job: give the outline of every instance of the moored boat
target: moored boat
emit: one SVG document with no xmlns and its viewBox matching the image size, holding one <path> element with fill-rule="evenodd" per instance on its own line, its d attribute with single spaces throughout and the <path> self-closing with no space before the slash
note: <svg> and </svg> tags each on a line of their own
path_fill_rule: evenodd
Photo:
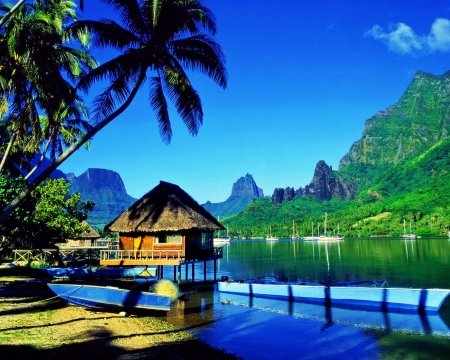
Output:
<svg viewBox="0 0 450 360">
<path fill-rule="evenodd" d="M 267 237 L 266 238 L 267 241 L 275 241 L 280 239 L 277 237 L 272 236 L 271 228 L 271 224 L 269 227 L 269 236 Z"/>
<path fill-rule="evenodd" d="M 80 284 L 65 284 L 49 283 L 48 286 L 55 294 L 66 301 L 75 305 L 92 308 L 102 309 L 106 308 L 127 309 L 135 309 L 154 310 L 169 311 L 172 301 L 171 297 L 154 293 L 123 289 L 115 287 L 103 286 L 96 286 Z"/>
<path fill-rule="evenodd" d="M 412 311 L 438 311 L 444 301 L 450 293 L 449 289 L 417 289 L 384 287 L 386 280 L 363 281 L 329 284 L 298 282 L 268 282 L 260 280 L 230 281 L 218 281 L 218 290 L 221 292 L 285 300 L 334 305 L 360 306 L 381 309 L 392 309 Z"/>
<path fill-rule="evenodd" d="M 406 223 L 404 218 L 404 234 L 399 236 L 404 239 L 416 239 L 416 234 L 412 232 L 411 223 L 410 224 L 410 232 L 408 233 L 406 233 Z"/>
</svg>

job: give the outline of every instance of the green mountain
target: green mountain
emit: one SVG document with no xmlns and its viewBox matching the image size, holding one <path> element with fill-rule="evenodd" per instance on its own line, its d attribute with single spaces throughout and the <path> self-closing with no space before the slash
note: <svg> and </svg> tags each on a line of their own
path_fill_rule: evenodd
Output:
<svg viewBox="0 0 450 360">
<path fill-rule="evenodd" d="M 70 193 L 81 193 L 81 201 L 91 201 L 95 202 L 94 210 L 89 215 L 88 221 L 93 227 L 102 228 L 119 215 L 136 201 L 136 199 L 127 194 L 124 184 L 119 174 L 111 170 L 90 168 L 78 177 L 71 173 L 65 175 L 71 184 L 70 189 Z"/>
<path fill-rule="evenodd" d="M 381 163 L 396 163 L 401 160 L 422 153 L 434 145 L 440 140 L 448 138 L 450 130 L 450 71 L 440 77 L 418 71 L 399 102 L 378 113 L 366 121 L 361 139 L 354 143 L 347 154 L 341 159 L 339 169 L 343 168 L 350 163 L 361 163 L 377 165 Z"/>
<path fill-rule="evenodd" d="M 399 101 L 366 121 L 361 138 L 352 145 L 348 153 L 341 159 L 338 171 L 332 174 L 332 178 L 340 178 L 345 184 L 352 184 L 355 197 L 345 197 L 334 195 L 321 201 L 304 191 L 286 201 L 276 202 L 266 199 L 255 200 L 242 212 L 223 220 L 233 235 L 254 236 L 266 236 L 270 224 L 276 236 L 290 236 L 294 222 L 296 232 L 303 236 L 318 230 L 323 232 L 324 212 L 328 213 L 328 232 L 339 231 L 347 236 L 398 235 L 403 232 L 404 218 L 418 234 L 445 234 L 450 225 L 450 141 L 450 71 L 440 77 L 419 71 Z"/>
</svg>

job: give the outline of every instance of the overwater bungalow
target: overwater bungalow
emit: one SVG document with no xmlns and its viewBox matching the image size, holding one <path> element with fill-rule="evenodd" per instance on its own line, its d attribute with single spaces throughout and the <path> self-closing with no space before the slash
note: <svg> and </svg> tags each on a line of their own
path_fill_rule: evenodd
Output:
<svg viewBox="0 0 450 360">
<path fill-rule="evenodd" d="M 162 181 L 155 188 L 141 198 L 104 228 L 107 232 L 119 232 L 119 250 L 101 250 L 100 255 L 100 265 L 126 266 L 147 265 L 178 265 L 203 261 L 216 260 L 222 257 L 221 248 L 215 248 L 213 244 L 213 232 L 226 229 L 213 216 L 177 185 Z"/>
</svg>

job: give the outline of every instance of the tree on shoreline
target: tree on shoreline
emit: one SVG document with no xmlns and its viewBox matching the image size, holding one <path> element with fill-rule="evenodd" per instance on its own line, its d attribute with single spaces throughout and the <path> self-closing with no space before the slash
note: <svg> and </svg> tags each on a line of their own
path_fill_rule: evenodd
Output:
<svg viewBox="0 0 450 360">
<path fill-rule="evenodd" d="M 38 186 L 31 196 L 26 199 L 19 208 L 17 208 L 9 218 L 7 223 L 0 224 L 0 257 L 15 248 L 38 248 L 47 247 L 53 242 L 64 242 L 68 238 L 79 238 L 82 232 L 88 230 L 81 222 L 87 219 L 89 211 L 95 206 L 92 202 L 80 202 L 80 194 L 69 195 L 68 190 L 70 185 L 62 179 L 48 181 Z M 14 178 L 0 174 L 0 206 L 11 199 L 27 184 L 23 178 Z"/>
<path fill-rule="evenodd" d="M 138 91 L 148 79 L 150 87 L 150 104 L 157 116 L 160 134 L 164 142 L 169 143 L 172 133 L 166 96 L 173 102 L 178 113 L 192 135 L 196 135 L 203 120 L 203 115 L 200 97 L 193 87 L 184 69 L 198 71 L 206 75 L 224 89 L 227 85 L 227 76 L 225 66 L 225 59 L 219 44 L 213 38 L 217 31 L 214 14 L 199 1 L 189 0 L 184 1 L 166 0 L 101 0 L 115 8 L 121 18 L 123 25 L 111 20 L 95 21 L 78 21 L 71 25 L 64 34 L 80 40 L 87 37 L 87 31 L 93 34 L 93 44 L 100 48 L 109 47 L 119 50 L 120 55 L 104 63 L 81 78 L 77 88 L 86 91 L 97 81 L 110 80 L 110 85 L 96 98 L 94 103 L 92 128 L 65 150 L 14 199 L 3 208 L 0 217 L 0 223 L 4 222 L 8 217 L 32 191 L 72 154 L 104 127 L 121 114 L 130 105 Z M 156 75 L 149 78 L 148 71 Z M 15 13 L 8 22 L 13 20 Z"/>
</svg>

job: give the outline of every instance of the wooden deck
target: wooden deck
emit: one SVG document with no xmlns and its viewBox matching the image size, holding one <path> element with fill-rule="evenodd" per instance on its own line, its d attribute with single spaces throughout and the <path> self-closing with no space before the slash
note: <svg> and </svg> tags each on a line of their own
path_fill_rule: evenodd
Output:
<svg viewBox="0 0 450 360">
<path fill-rule="evenodd" d="M 107 266 L 125 266 L 148 265 L 171 265 L 175 266 L 190 263 L 216 260 L 222 258 L 222 248 L 220 247 L 214 249 L 214 251 L 212 255 L 205 258 L 193 259 L 188 260 L 184 258 L 182 250 L 100 250 L 99 255 L 100 265 Z"/>
<path fill-rule="evenodd" d="M 104 266 L 128 266 L 151 265 L 170 265 L 177 266 L 185 264 L 215 260 L 222 258 L 222 247 L 216 247 L 210 255 L 196 259 L 186 259 L 183 254 L 182 250 L 123 250 L 113 249 L 103 246 L 97 246 L 79 247 L 71 246 L 69 247 L 61 247 L 58 249 L 41 249 L 19 250 L 14 250 L 14 260 L 20 261 L 55 260 L 59 258 L 74 260 L 82 260 L 80 259 L 99 261 L 99 265 Z"/>
</svg>

